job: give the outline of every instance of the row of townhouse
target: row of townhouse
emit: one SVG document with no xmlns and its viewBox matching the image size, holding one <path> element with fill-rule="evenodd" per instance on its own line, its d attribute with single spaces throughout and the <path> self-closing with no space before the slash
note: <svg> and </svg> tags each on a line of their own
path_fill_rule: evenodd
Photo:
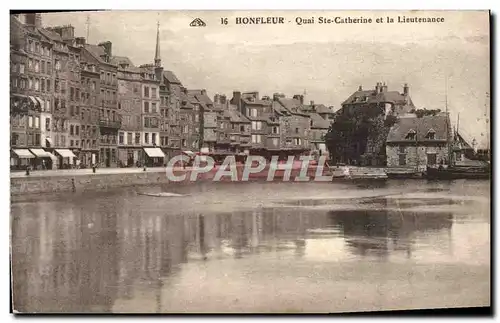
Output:
<svg viewBox="0 0 500 323">
<path fill-rule="evenodd" d="M 75 37 L 75 29 L 70 25 L 43 28 L 40 14 L 11 15 L 11 162 L 12 168 L 23 168 L 27 165 L 38 167 L 57 168 L 73 167 L 76 162 L 82 167 L 106 167 L 150 165 L 163 165 L 168 158 L 183 152 L 191 155 L 198 151 L 207 151 L 214 154 L 297 154 L 312 150 L 324 150 L 324 136 L 333 118 L 333 111 L 323 105 L 304 104 L 302 95 L 286 98 L 280 94 L 260 98 L 257 92 L 242 93 L 235 90 L 230 100 L 224 95 L 215 95 L 213 102 L 204 90 L 188 90 L 173 72 L 162 68 L 160 54 L 159 25 L 157 30 L 154 63 L 135 66 L 128 57 L 113 55 L 111 41 L 105 41 L 96 45 L 87 43 L 84 37 Z"/>
</svg>

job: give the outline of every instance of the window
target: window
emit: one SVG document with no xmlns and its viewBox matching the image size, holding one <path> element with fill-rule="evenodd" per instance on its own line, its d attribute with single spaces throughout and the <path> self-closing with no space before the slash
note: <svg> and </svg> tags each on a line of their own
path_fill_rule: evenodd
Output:
<svg viewBox="0 0 500 323">
<path fill-rule="evenodd" d="M 149 102 L 145 101 L 147 102 L 144 102 L 144 113 L 149 113 Z"/>
<path fill-rule="evenodd" d="M 56 71 L 60 71 L 61 69 L 61 65 L 60 60 L 56 59 L 55 60 L 55 69 Z"/>
<path fill-rule="evenodd" d="M 156 103 L 152 103 L 151 105 L 152 109 L 152 113 L 157 113 L 157 104 Z"/>
<path fill-rule="evenodd" d="M 145 144 L 149 144 L 149 133 L 145 133 Z"/>
<path fill-rule="evenodd" d="M 74 88 L 72 87 L 70 87 L 70 101 L 73 101 L 74 99 Z"/>
<path fill-rule="evenodd" d="M 302 143 L 302 142 L 301 138 L 294 138 L 294 145 L 301 145 Z"/>
<path fill-rule="evenodd" d="M 73 147 L 74 145 L 74 141 L 72 140 L 70 140 L 70 147 Z"/>
<path fill-rule="evenodd" d="M 156 138 L 157 134 L 155 133 L 153 133 L 152 136 L 152 144 L 155 145 L 156 145 Z"/>
<path fill-rule="evenodd" d="M 436 165 L 437 163 L 437 158 L 436 153 L 428 153 L 427 156 L 427 165 Z"/>
<path fill-rule="evenodd" d="M 149 87 L 145 86 L 144 89 L 144 97 L 149 97 Z"/>
<path fill-rule="evenodd" d="M 33 61 L 34 60 L 30 59 L 28 61 L 28 69 L 31 70 L 33 69 Z"/>
<path fill-rule="evenodd" d="M 406 164 L 406 155 L 404 154 L 400 154 L 399 157 L 399 166 L 405 166 Z"/>
<path fill-rule="evenodd" d="M 40 81 L 39 79 L 35 79 L 35 90 L 38 91 L 39 91 L 40 87 Z"/>
<path fill-rule="evenodd" d="M 45 92 L 45 84 L 46 84 L 45 80 L 42 79 L 41 82 L 41 91 L 44 92 Z"/>
<path fill-rule="evenodd" d="M 298 134 L 299 132 L 299 128 L 295 128 L 295 133 Z"/>
<path fill-rule="evenodd" d="M 431 131 L 430 129 L 426 136 L 426 139 L 433 140 L 435 140 L 435 132 L 432 128 Z"/>
<path fill-rule="evenodd" d="M 261 135 L 252 135 L 252 143 L 261 143 L 261 139 L 262 139 Z"/>
<path fill-rule="evenodd" d="M 79 135 L 79 127 L 77 124 L 75 127 L 75 135 Z"/>
<path fill-rule="evenodd" d="M 240 132 L 245 132 L 245 128 L 244 125 L 240 125 Z"/>
<path fill-rule="evenodd" d="M 47 62 L 47 74 L 51 74 L 52 72 L 51 62 Z"/>
<path fill-rule="evenodd" d="M 251 110 L 250 108 L 251 113 L 251 117 L 257 117 L 258 113 L 256 108 L 252 108 Z"/>
<path fill-rule="evenodd" d="M 273 134 L 278 134 L 279 132 L 279 127 L 277 126 L 273 126 L 272 131 Z"/>
<path fill-rule="evenodd" d="M 24 64 L 20 64 L 19 67 L 19 73 L 24 74 L 25 70 L 25 66 Z"/>
<path fill-rule="evenodd" d="M 36 129 L 40 128 L 40 119 L 37 115 L 35 118 L 35 128 L 38 128 Z"/>
<path fill-rule="evenodd" d="M 131 144 L 133 143 L 132 140 L 132 133 L 128 132 L 127 135 L 127 144 Z"/>
<path fill-rule="evenodd" d="M 416 140 L 416 134 L 414 130 L 410 130 L 406 136 L 405 139 L 410 140 Z"/>
<path fill-rule="evenodd" d="M 119 144 L 122 145 L 124 144 L 124 133 L 120 132 L 119 135 Z"/>
<path fill-rule="evenodd" d="M 50 123 L 51 119 L 50 118 L 46 118 L 45 121 L 45 129 L 46 131 L 50 131 Z"/>
<path fill-rule="evenodd" d="M 74 126 L 72 125 L 70 125 L 70 135 L 74 135 Z"/>
<path fill-rule="evenodd" d="M 406 147 L 404 146 L 399 146 L 399 153 L 402 154 L 406 153 Z"/>
<path fill-rule="evenodd" d="M 135 136 L 135 144 L 138 144 L 136 145 L 140 144 L 140 133 L 136 133 Z"/>
<path fill-rule="evenodd" d="M 272 142 L 273 146 L 277 147 L 279 144 L 279 139 L 277 138 L 272 138 Z"/>
</svg>

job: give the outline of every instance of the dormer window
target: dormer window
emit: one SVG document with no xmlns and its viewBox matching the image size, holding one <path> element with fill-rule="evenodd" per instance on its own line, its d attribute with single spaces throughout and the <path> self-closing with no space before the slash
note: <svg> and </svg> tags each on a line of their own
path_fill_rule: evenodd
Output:
<svg viewBox="0 0 500 323">
<path fill-rule="evenodd" d="M 435 140 L 435 131 L 432 129 L 430 129 L 426 136 L 426 139 L 433 140 Z"/>
<path fill-rule="evenodd" d="M 416 138 L 416 133 L 412 128 L 407 134 L 405 138 L 407 140 L 415 140 Z"/>
</svg>

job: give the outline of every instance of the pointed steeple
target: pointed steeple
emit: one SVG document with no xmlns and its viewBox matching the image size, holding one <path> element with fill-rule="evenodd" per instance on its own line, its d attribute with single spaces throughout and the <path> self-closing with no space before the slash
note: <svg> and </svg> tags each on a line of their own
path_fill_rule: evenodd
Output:
<svg viewBox="0 0 500 323">
<path fill-rule="evenodd" d="M 157 32 L 156 47 L 155 54 L 154 63 L 156 67 L 160 67 L 161 66 L 160 49 L 160 33 L 159 28 L 160 24 L 158 20 L 157 27 Z"/>
</svg>

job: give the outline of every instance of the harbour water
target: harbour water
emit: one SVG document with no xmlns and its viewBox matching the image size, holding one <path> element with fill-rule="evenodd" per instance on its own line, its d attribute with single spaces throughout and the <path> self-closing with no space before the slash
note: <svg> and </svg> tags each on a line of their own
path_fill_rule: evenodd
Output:
<svg viewBox="0 0 500 323">
<path fill-rule="evenodd" d="M 180 197 L 156 197 L 137 194 L 137 187 L 102 193 L 81 193 L 43 196 L 33 199 L 15 198 L 12 203 L 11 221 L 13 293 L 14 309 L 21 312 L 139 312 L 144 313 L 191 312 L 333 312 L 476 306 L 490 306 L 490 182 L 463 180 L 441 182 L 412 180 L 381 183 L 246 183 L 210 182 L 147 187 L 139 189 L 141 193 L 169 192 L 185 195 Z"/>
</svg>

